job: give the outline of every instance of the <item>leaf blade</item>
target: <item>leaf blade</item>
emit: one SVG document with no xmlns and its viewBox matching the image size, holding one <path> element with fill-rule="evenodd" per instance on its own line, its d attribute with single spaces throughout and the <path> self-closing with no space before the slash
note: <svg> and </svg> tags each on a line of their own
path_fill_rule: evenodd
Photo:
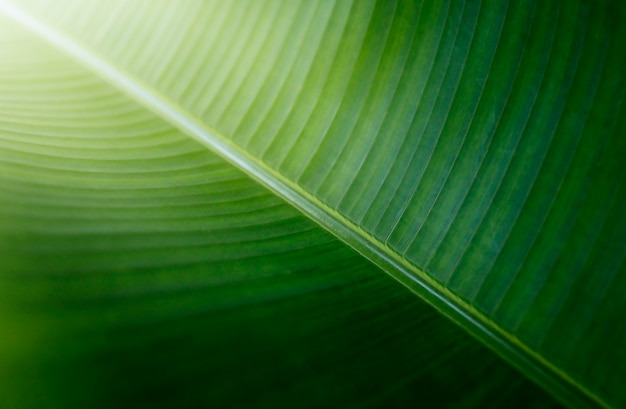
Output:
<svg viewBox="0 0 626 409">
<path fill-rule="evenodd" d="M 481 104 L 472 84 L 474 71 L 482 81 L 480 47 L 471 48 L 473 36 L 495 39 L 490 29 L 515 18 L 516 13 L 506 14 L 491 4 L 486 6 L 451 4 L 435 52 L 433 78 L 429 72 L 424 95 L 415 108 L 405 139 L 392 138 L 399 148 L 384 151 L 382 163 L 399 163 L 395 172 L 393 167 L 371 205 L 361 205 L 359 219 L 335 211 L 342 208 L 333 190 L 320 190 L 329 196 L 318 196 L 318 187 L 324 184 L 310 175 L 332 174 L 325 154 L 313 155 L 308 151 L 316 146 L 341 149 L 342 133 L 332 135 L 332 120 L 339 112 L 348 116 L 353 103 L 344 93 L 357 96 L 361 89 L 349 86 L 354 69 L 379 57 L 367 56 L 360 65 L 358 58 L 370 49 L 361 42 L 379 40 L 364 33 L 384 14 L 385 4 L 360 3 L 329 18 L 321 42 L 330 47 L 307 51 L 317 57 L 309 68 L 298 70 L 274 93 L 291 92 L 281 114 L 273 114 L 273 132 L 242 136 L 245 145 L 238 141 L 238 134 L 227 139 L 204 124 L 213 123 L 216 129 L 236 129 L 242 119 L 223 115 L 223 106 L 242 106 L 249 95 L 236 96 L 225 74 L 245 54 L 252 55 L 262 42 L 253 42 L 253 31 L 227 31 L 221 44 L 240 44 L 247 49 L 218 47 L 216 53 L 191 58 L 205 71 L 186 72 L 186 79 L 203 72 L 216 72 L 216 83 L 200 76 L 203 82 L 189 93 L 163 88 L 163 94 L 152 89 L 165 102 L 171 94 L 177 102 L 155 103 L 153 109 L 169 110 L 170 119 L 204 139 L 232 161 L 260 179 L 409 286 L 419 279 L 423 296 L 470 325 L 484 341 L 491 336 L 530 357 L 530 367 L 546 367 L 584 391 L 580 378 L 593 383 L 585 371 L 552 350 L 550 359 L 544 359 L 536 339 L 545 338 L 549 324 L 538 311 L 527 317 L 517 307 L 532 308 L 527 293 L 541 292 L 550 272 L 539 259 L 558 257 L 560 244 L 552 245 L 549 255 L 534 242 L 548 216 L 548 225 L 563 226 L 559 211 L 550 213 L 551 204 L 558 192 L 566 167 L 560 165 L 576 151 L 568 136 L 571 131 L 580 138 L 580 118 L 584 118 L 585 100 L 568 99 L 570 84 L 593 84 L 593 72 L 613 72 L 600 83 L 604 99 L 594 104 L 600 122 L 607 121 L 612 91 L 620 101 L 624 85 L 619 72 L 623 57 L 618 42 L 603 42 L 614 34 L 624 10 L 607 2 L 592 8 L 588 22 L 586 6 L 575 2 L 565 5 L 546 3 L 532 15 L 532 25 L 540 26 L 557 47 L 537 34 L 527 36 L 523 48 L 534 49 L 522 57 L 537 67 L 520 70 L 501 92 L 511 92 L 492 142 L 487 142 L 477 130 L 472 141 L 485 144 L 500 143 L 500 149 L 479 165 L 479 175 L 491 175 L 487 182 L 494 200 L 484 201 L 482 188 L 468 194 L 477 199 L 477 206 L 464 208 L 474 222 L 458 231 L 454 230 L 463 220 L 449 224 L 445 216 L 449 208 L 462 207 L 453 188 L 447 196 L 439 193 L 458 163 L 454 150 L 462 141 L 456 133 L 468 127 L 464 99 Z M 136 49 L 125 52 L 102 41 L 98 51 L 128 65 L 124 70 L 141 74 L 146 56 L 135 57 Z M 446 267 L 436 271 L 428 267 L 434 256 L 433 266 L 443 266 L 447 251 L 437 252 L 432 243 L 439 241 L 442 249 L 450 249 L 445 240 L 459 241 L 454 236 L 465 239 L 466 246 L 452 246 L 463 251 Z M 122 10 L 120 14 L 130 28 L 125 33 L 139 32 L 147 39 L 151 30 Z M 606 48 L 592 45 L 614 44 L 615 50 L 606 68 L 599 68 Z M 264 12 L 257 9 L 251 15 L 238 14 L 239 24 L 259 16 Z M 371 158 L 361 158 L 359 169 L 378 168 Z M 620 402 L 619 381 L 613 378 L 610 393 Z M 576 163 L 590 163 L 592 155 L 584 152 L 575 157 Z M 545 304 L 554 296 L 569 297 L 555 288 L 541 302 Z M 424 23 L 422 30 L 438 30 L 442 21 Z M 551 363 L 553 359 L 571 367 L 564 373 Z M 151 42 L 144 52 L 158 55 L 159 47 Z M 352 186 L 350 181 L 342 181 L 334 191 L 344 191 Z M 615 365 L 607 355 L 598 367 Z M 616 228 L 617 243 L 623 243 L 623 230 Z M 473 186 L 475 176 L 456 183 Z M 622 145 L 614 144 L 616 158 L 624 151 Z M 619 141 L 619 131 L 602 134 Z M 507 52 L 496 52 L 494 58 L 507 59 Z M 520 319 L 530 323 L 518 333 Z M 612 271 L 620 278 L 618 259 Z M 354 194 L 352 201 L 372 199 Z M 478 111 L 489 117 L 489 105 Z M 394 158 L 396 151 L 406 155 L 399 161 Z M 564 312 L 551 312 L 551 316 L 566 317 Z M 578 233 L 567 238 L 570 242 L 578 240 Z M 441 138 L 457 142 L 439 144 Z M 238 77 L 253 78 L 251 71 Z M 599 198 L 594 205 L 607 207 Z M 560 201 L 567 204 L 567 196 L 559 196 Z M 549 242 L 550 233 L 539 237 Z M 419 89 L 417 82 L 407 88 Z M 89 39 L 89 30 L 80 32 Z M 465 80 L 461 70 L 469 70 Z M 476 24 L 482 17 L 487 24 Z M 585 355 L 591 365 L 592 354 Z M 606 387 L 595 384 L 596 391 Z M 603 322 L 607 329 L 611 319 Z"/>
</svg>

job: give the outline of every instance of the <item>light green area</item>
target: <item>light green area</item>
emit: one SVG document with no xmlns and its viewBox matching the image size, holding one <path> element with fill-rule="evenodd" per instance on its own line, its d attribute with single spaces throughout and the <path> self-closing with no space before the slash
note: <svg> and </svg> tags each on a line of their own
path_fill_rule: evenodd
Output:
<svg viewBox="0 0 626 409">
<path fill-rule="evenodd" d="M 12 16 L 62 49 L 180 129 L 208 145 L 298 207 L 424 297 L 562 398 L 575 402 L 621 406 L 626 404 L 626 323 L 621 316 L 626 309 L 626 233 L 624 168 L 620 162 L 626 155 L 623 118 L 626 12 L 621 2 L 508 2 L 314 1 L 185 2 L 103 1 L 19 1 L 25 12 L 8 8 Z M 112 116 L 140 130 L 144 123 L 125 111 Z M 117 172 L 101 165 L 93 169 L 104 174 Z M 90 218 L 103 218 L 107 211 L 94 210 Z M 52 171 L 48 177 L 76 179 Z M 173 255 L 191 252 L 186 245 Z M 119 225 L 132 229 L 132 219 Z M 266 250 L 253 244 L 261 256 Z"/>
</svg>

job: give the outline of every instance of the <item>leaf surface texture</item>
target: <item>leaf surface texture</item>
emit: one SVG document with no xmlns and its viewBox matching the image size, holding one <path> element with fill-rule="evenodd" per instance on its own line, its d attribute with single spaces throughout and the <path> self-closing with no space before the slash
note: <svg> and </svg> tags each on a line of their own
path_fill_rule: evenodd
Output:
<svg viewBox="0 0 626 409">
<path fill-rule="evenodd" d="M 24 0 L 22 22 L 41 33 L 60 33 L 54 42 L 174 125 L 210 146 L 350 244 L 543 383 L 552 379 L 600 404 L 624 404 L 626 328 L 621 316 L 626 307 L 624 171 L 619 160 L 626 155 L 624 132 L 624 8 L 620 2 L 414 2 L 410 1 L 188 2 L 183 5 L 168 2 L 68 1 L 62 4 Z"/>
</svg>

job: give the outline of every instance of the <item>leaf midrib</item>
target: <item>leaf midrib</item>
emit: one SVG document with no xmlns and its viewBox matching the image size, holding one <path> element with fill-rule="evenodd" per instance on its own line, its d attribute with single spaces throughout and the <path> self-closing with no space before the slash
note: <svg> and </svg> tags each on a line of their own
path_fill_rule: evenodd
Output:
<svg viewBox="0 0 626 409">
<path fill-rule="evenodd" d="M 443 286 L 418 267 L 295 183 L 250 154 L 165 95 L 125 70 L 119 68 L 84 45 L 38 19 L 6 0 L 0 0 L 0 12 L 68 55 L 113 86 L 181 131 L 210 149 L 268 189 L 347 244 L 405 286 L 432 305 L 445 315 L 520 369 L 531 378 L 570 405 L 592 407 L 598 406 L 610 407 L 606 402 L 573 379 L 545 358 L 498 325 L 467 302 Z"/>
</svg>

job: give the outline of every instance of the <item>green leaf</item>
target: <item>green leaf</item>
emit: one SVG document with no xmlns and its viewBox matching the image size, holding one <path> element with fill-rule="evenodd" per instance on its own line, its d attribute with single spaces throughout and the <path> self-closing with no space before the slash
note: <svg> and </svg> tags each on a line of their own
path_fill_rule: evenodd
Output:
<svg viewBox="0 0 626 409">
<path fill-rule="evenodd" d="M 413 298 L 353 252 L 209 152 L 59 54 L 17 31 L 13 38 L 3 38 L 0 90 L 2 95 L 0 196 L 2 296 L 1 325 L 10 336 L 0 343 L 1 402 L 8 407 L 102 407 L 121 406 L 148 407 L 208 403 L 275 407 L 279 403 L 315 407 L 329 403 L 373 407 L 402 405 L 411 400 L 451 406 L 538 405 L 552 402 L 428 307 Z M 3 20 L 3 35 L 12 34 L 9 23 Z"/>
<path fill-rule="evenodd" d="M 623 126 L 625 11 L 621 2 L 442 2 L 259 2 L 165 2 L 79 1 L 55 2 L 22 1 L 19 9 L 3 1 L 9 15 L 63 50 L 187 134 L 204 143 L 313 218 L 558 395 L 574 404 L 624 405 L 626 372 L 624 309 L 626 234 L 623 204 L 626 194 L 621 158 L 626 154 Z M 119 115 L 139 127 L 125 111 Z"/>
<path fill-rule="evenodd" d="M 0 404 L 1 408 L 217 407 L 403 407 L 412 403 L 449 407 L 556 407 L 556 403 L 499 358 L 315 224 L 206 149 L 49 46 L 4 19 L 0 21 L 0 206 Z"/>
</svg>

